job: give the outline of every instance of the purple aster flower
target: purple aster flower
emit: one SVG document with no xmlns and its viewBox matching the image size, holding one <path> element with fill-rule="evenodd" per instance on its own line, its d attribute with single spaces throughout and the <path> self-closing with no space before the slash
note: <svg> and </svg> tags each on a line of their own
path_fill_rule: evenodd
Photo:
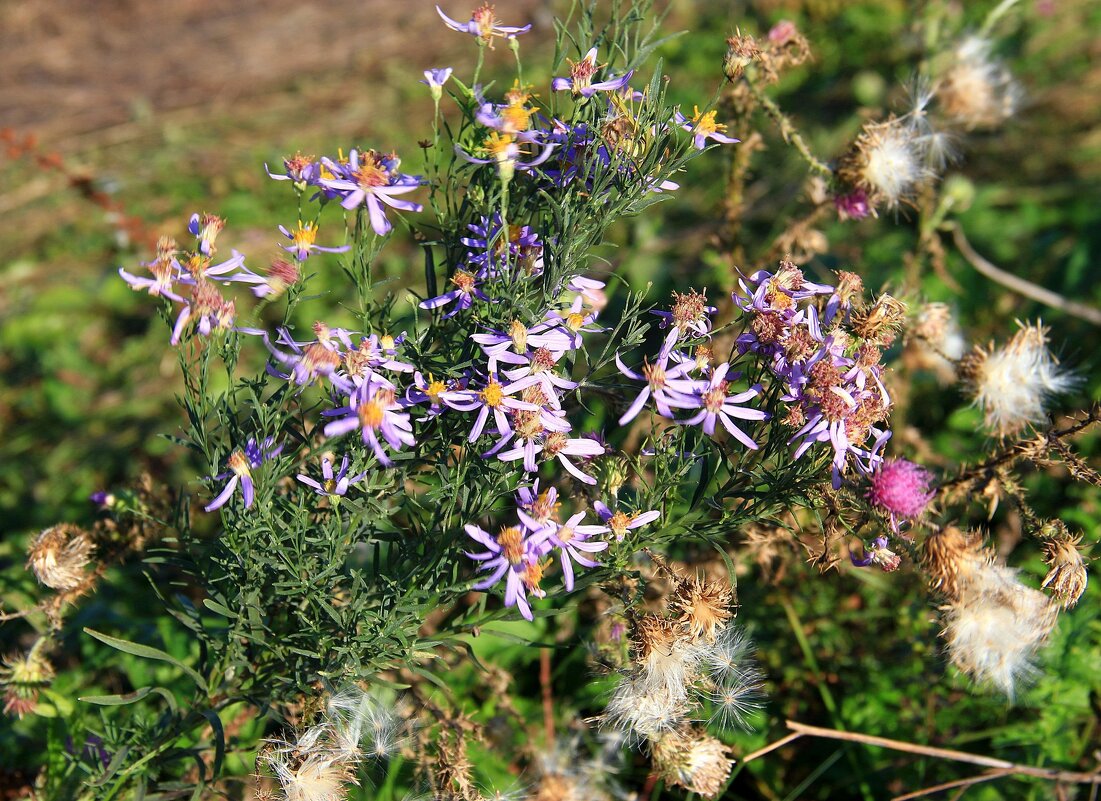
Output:
<svg viewBox="0 0 1101 801">
<path fill-rule="evenodd" d="M 538 415 L 528 412 L 519 414 L 533 419 L 517 423 L 515 436 L 512 440 L 514 447 L 509 450 L 499 453 L 498 458 L 503 461 L 512 461 L 523 460 L 523 468 L 525 472 L 535 472 L 538 468 L 537 458 L 541 455 L 545 459 L 557 458 L 566 470 L 585 484 L 596 485 L 596 479 L 586 474 L 566 457 L 571 456 L 593 457 L 601 455 L 605 452 L 602 444 L 586 437 L 570 438 L 562 431 L 546 431 Z"/>
<path fill-rule="evenodd" d="M 870 485 L 865 495 L 873 505 L 888 513 L 893 528 L 897 533 L 899 526 L 899 519 L 915 519 L 920 517 L 929 503 L 935 495 L 935 491 L 929 488 L 934 478 L 929 471 L 914 463 L 904 459 L 885 460 L 869 478 Z"/>
<path fill-rule="evenodd" d="M 530 147 L 541 147 L 537 144 L 533 144 L 530 137 L 523 140 L 511 134 L 492 131 L 478 150 L 486 154 L 485 158 L 473 156 L 462 149 L 459 145 L 455 145 L 455 151 L 464 160 L 477 164 L 496 164 L 502 182 L 507 183 L 511 181 L 516 171 L 529 172 L 549 159 L 556 146 L 553 142 L 543 143 L 541 152 L 535 153 L 530 151 Z"/>
<path fill-rule="evenodd" d="M 429 404 L 428 417 L 436 416 L 448 408 L 464 411 L 469 410 L 469 396 L 466 390 L 465 381 L 455 381 L 447 382 L 435 378 L 430 374 L 426 377 L 419 371 L 414 371 L 414 385 L 406 390 L 406 406 Z"/>
<path fill-rule="evenodd" d="M 536 479 L 531 487 L 519 487 L 516 493 L 517 506 L 536 522 L 540 527 L 557 516 L 559 505 L 557 488 L 552 486 L 541 492 L 539 479 Z"/>
<path fill-rule="evenodd" d="M 555 369 L 563 354 L 555 353 L 544 347 L 536 349 L 530 356 L 520 357 L 522 362 L 521 366 L 504 372 L 505 376 L 514 382 L 511 386 L 521 390 L 533 386 L 538 386 L 548 399 L 552 400 L 557 405 L 558 392 L 562 390 L 566 391 L 574 389 L 578 386 L 578 382 L 572 381 L 557 373 Z"/>
<path fill-rule="evenodd" d="M 364 443 L 370 446 L 381 464 L 388 467 L 392 465 L 392 460 L 386 454 L 379 437 L 394 450 L 400 450 L 403 445 L 412 446 L 417 444 L 411 430 L 410 415 L 401 411 L 401 404 L 397 402 L 394 388 L 368 380 L 356 388 L 350 399 L 350 405 L 333 410 L 331 415 L 340 418 L 325 425 L 324 432 L 326 437 L 337 437 L 359 428 Z"/>
<path fill-rule="evenodd" d="M 874 541 L 872 545 L 865 548 L 864 557 L 857 557 L 855 552 L 850 552 L 850 558 L 853 565 L 857 567 L 865 567 L 872 564 L 876 564 L 885 572 L 892 572 L 900 566 L 901 558 L 888 548 L 889 542 L 885 536 L 879 536 Z"/>
<path fill-rule="evenodd" d="M 314 490 L 316 494 L 335 500 L 346 495 L 350 486 L 363 480 L 367 475 L 366 471 L 352 477 L 348 478 L 350 459 L 346 453 L 342 459 L 339 470 L 334 474 L 332 463 L 328 456 L 322 457 L 322 473 L 323 481 L 319 482 L 309 476 L 301 474 L 297 475 L 297 479 Z"/>
<path fill-rule="evenodd" d="M 470 338 L 478 343 L 489 358 L 489 367 L 491 371 L 496 370 L 498 359 L 513 364 L 526 364 L 530 359 L 530 348 L 544 348 L 552 352 L 563 352 L 569 349 L 571 342 L 569 336 L 556 328 L 549 322 L 538 323 L 529 328 L 518 320 L 514 320 L 510 325 L 507 332 L 496 329 L 489 329 L 488 333 L 474 334 Z"/>
<path fill-rule="evenodd" d="M 727 126 L 716 122 L 716 113 L 715 109 L 702 114 L 696 106 L 691 120 L 677 110 L 674 114 L 674 121 L 684 129 L 694 134 L 694 146 L 701 150 L 705 148 L 708 139 L 721 143 L 736 143 L 741 140 L 724 135 Z"/>
<path fill-rule="evenodd" d="M 475 274 L 462 269 L 456 269 L 449 281 L 455 285 L 455 289 L 438 296 L 422 301 L 418 306 L 423 309 L 435 309 L 454 303 L 454 307 L 442 317 L 446 319 L 456 315 L 461 311 L 471 308 L 475 299 L 485 302 L 491 302 L 490 298 L 482 290 L 479 285 L 481 279 Z"/>
<path fill-rule="evenodd" d="M 547 311 L 544 319 L 549 323 L 555 326 L 560 332 L 568 337 L 566 350 L 576 350 L 582 347 L 582 333 L 602 333 L 604 328 L 596 324 L 597 313 L 584 311 L 584 298 L 578 294 L 571 303 L 567 313 L 563 314 L 553 309 Z"/>
<path fill-rule="evenodd" d="M 486 385 L 480 390 L 465 390 L 465 402 L 458 402 L 452 407 L 462 411 L 472 412 L 477 409 L 479 413 L 469 437 L 469 442 L 474 443 L 482 434 L 486 423 L 492 413 L 498 435 L 506 438 L 513 432 L 505 411 L 540 411 L 540 406 L 510 396 L 519 390 L 515 384 L 502 385 L 495 374 L 491 373 L 488 377 Z"/>
<path fill-rule="evenodd" d="M 291 368 L 290 374 L 283 374 L 269 366 L 268 373 L 277 377 L 292 380 L 299 386 L 311 384 L 321 378 L 327 378 L 334 387 L 349 394 L 354 388 L 353 382 L 338 374 L 344 358 L 340 342 L 331 335 L 336 332 L 319 322 L 313 326 L 318 339 L 312 341 L 300 342 L 294 340 L 286 328 L 279 328 L 277 342 L 291 349 L 290 353 L 283 352 L 272 344 L 264 330 L 247 328 L 238 329 L 245 333 L 259 335 L 275 359 Z"/>
<path fill-rule="evenodd" d="M 175 322 L 170 341 L 172 345 L 177 345 L 188 325 L 193 322 L 203 336 L 209 336 L 214 329 L 227 330 L 231 328 L 236 316 L 234 300 L 226 301 L 211 282 L 201 279 L 193 288 L 191 296 L 179 313 Z"/>
<path fill-rule="evenodd" d="M 537 597 L 544 597 L 545 593 L 539 587 L 544 567 L 540 563 L 542 555 L 541 545 L 549 538 L 551 532 L 547 529 L 536 532 L 517 526 L 502 528 L 495 538 L 479 527 L 469 524 L 464 527 L 469 536 L 488 550 L 480 553 L 466 553 L 469 557 L 482 563 L 480 570 L 491 571 L 490 575 L 473 586 L 477 590 L 486 590 L 506 577 L 505 606 L 517 606 L 523 616 L 530 621 L 534 618 L 527 599 L 528 591 Z"/>
<path fill-rule="evenodd" d="M 641 374 L 625 366 L 618 353 L 614 356 L 616 364 L 622 373 L 633 380 L 647 382 L 617 423 L 621 426 L 626 425 L 636 417 L 644 407 L 647 400 L 652 396 L 659 414 L 670 419 L 674 418 L 673 408 L 687 409 L 697 407 L 693 394 L 695 390 L 697 382 L 684 378 L 695 366 L 695 361 L 685 361 L 670 368 L 668 362 L 670 355 L 668 348 L 663 347 L 656 362 L 652 364 L 644 363 Z"/>
<path fill-rule="evenodd" d="M 467 228 L 475 235 L 462 238 L 461 242 L 469 248 L 466 260 L 472 267 L 476 267 L 479 277 L 492 278 L 514 272 L 508 268 L 516 267 L 524 276 L 537 276 L 543 272 L 543 247 L 538 235 L 528 226 L 510 225 L 507 234 L 507 248 L 499 212 L 491 218 L 482 217 L 479 223 L 471 224 Z"/>
<path fill-rule="evenodd" d="M 720 422 L 734 438 L 750 449 L 757 449 L 757 443 L 734 423 L 733 419 L 758 421 L 768 419 L 768 413 L 761 410 L 746 408 L 740 404 L 760 394 L 761 389 L 760 385 L 756 385 L 743 392 L 727 396 L 729 382 L 725 379 L 730 366 L 728 362 L 716 367 L 707 383 L 701 383 L 694 400 L 700 410 L 699 413 L 682 422 L 687 425 L 697 425 L 702 423 L 703 430 L 709 436 L 714 436 L 716 421 Z"/>
<path fill-rule="evenodd" d="M 597 60 L 597 48 L 593 46 L 578 63 L 568 59 L 571 66 L 569 77 L 557 77 L 553 79 L 551 86 L 553 91 L 562 91 L 569 90 L 574 94 L 587 98 L 599 91 L 614 91 L 622 89 L 631 79 L 634 71 L 629 71 L 622 76 L 593 84 L 592 79 L 598 69 Z"/>
<path fill-rule="evenodd" d="M 493 48 L 493 37 L 513 38 L 530 30 L 531 24 L 520 27 L 504 26 L 499 24 L 492 5 L 484 4 L 475 8 L 469 21 L 465 23 L 459 22 L 447 16 L 437 4 L 436 9 L 439 15 L 448 27 L 455 31 L 469 34 L 477 38 L 480 44 Z"/>
<path fill-rule="evenodd" d="M 300 261 L 305 261 L 312 252 L 341 253 L 346 252 L 351 249 L 350 245 L 335 247 L 325 247 L 315 244 L 318 229 L 313 223 L 304 223 L 300 221 L 297 228 L 293 232 L 281 225 L 277 226 L 282 234 L 292 241 L 293 245 L 283 246 L 285 250 L 293 254 Z"/>
<path fill-rule="evenodd" d="M 312 156 L 303 156 L 300 152 L 292 156 L 283 158 L 283 162 L 286 173 L 282 174 L 272 173 L 265 163 L 265 171 L 271 179 L 281 181 L 291 181 L 297 186 L 305 187 L 310 184 L 315 184 L 320 176 L 320 166 Z"/>
<path fill-rule="evenodd" d="M 433 98 L 438 101 L 442 95 L 442 87 L 449 79 L 453 72 L 453 68 L 447 67 L 446 68 L 425 70 L 424 73 L 425 79 L 419 82 L 428 86 Z"/>
<path fill-rule="evenodd" d="M 705 294 L 690 290 L 686 293 L 672 292 L 674 302 L 671 311 L 652 310 L 651 313 L 661 318 L 660 327 L 664 328 L 671 322 L 676 336 L 673 341 L 684 335 L 693 334 L 698 337 L 709 337 L 711 329 L 710 315 L 715 313 L 716 307 L 707 305 Z"/>
<path fill-rule="evenodd" d="M 597 314 L 606 307 L 608 300 L 604 290 L 606 283 L 582 276 L 574 276 L 568 283 L 567 287 L 569 291 L 577 292 L 586 304 Z"/>
<path fill-rule="evenodd" d="M 395 197 L 413 191 L 422 184 L 421 178 L 398 172 L 400 162 L 395 155 L 383 155 L 372 150 L 361 152 L 353 148 L 346 163 L 338 163 L 323 158 L 322 163 L 335 177 L 330 179 L 324 178 L 319 179 L 319 185 L 342 196 L 341 206 L 347 210 L 366 204 L 373 230 L 380 236 L 387 234 L 393 228 L 386 215 L 384 205 L 406 211 L 419 212 L 423 209 L 422 205 L 409 201 L 400 200 Z"/>
<path fill-rule="evenodd" d="M 606 534 L 611 530 L 604 525 L 579 525 L 586 513 L 582 511 L 572 516 L 563 524 L 553 520 L 542 523 L 519 510 L 518 516 L 532 530 L 550 531 L 547 542 L 558 548 L 566 590 L 572 592 L 574 588 L 574 562 L 581 566 L 590 568 L 598 566 L 599 562 L 585 555 L 608 549 L 607 541 L 588 542 L 590 537 Z"/>
<path fill-rule="evenodd" d="M 175 282 L 182 279 L 184 275 L 183 267 L 176 257 L 177 251 L 176 241 L 169 237 L 162 237 L 157 244 L 157 254 L 154 261 L 141 264 L 152 273 L 152 278 L 134 276 L 120 267 L 119 274 L 134 290 L 146 290 L 150 295 L 167 297 L 173 301 L 183 303 L 185 299 L 175 292 Z"/>
<path fill-rule="evenodd" d="M 198 238 L 199 252 L 208 257 L 214 253 L 214 243 L 218 235 L 225 226 L 225 220 L 215 215 L 206 213 L 194 213 L 189 221 L 188 231 Z"/>
<path fill-rule="evenodd" d="M 595 510 L 608 527 L 611 532 L 615 535 L 617 542 L 621 542 L 625 537 L 628 531 L 639 528 L 660 518 L 660 512 L 656 510 L 632 514 L 628 514 L 621 510 L 617 510 L 613 513 L 609 507 L 602 502 L 598 501 L 593 505 Z"/>
<path fill-rule="evenodd" d="M 404 342 L 405 336 L 404 332 L 398 336 L 372 334 L 361 338 L 359 342 L 353 345 L 349 334 L 341 329 L 334 330 L 348 348 L 344 355 L 346 367 L 353 381 L 358 384 L 367 381 L 380 381 L 392 387 L 393 385 L 376 372 L 382 369 L 402 373 L 415 373 L 414 366 L 396 358 L 398 347 Z"/>
<path fill-rule="evenodd" d="M 213 476 L 213 480 L 229 479 L 219 495 L 205 507 L 205 511 L 210 512 L 222 507 L 229 500 L 240 483 L 245 509 L 250 508 L 255 498 L 255 488 L 251 471 L 258 468 L 265 462 L 277 456 L 282 450 L 282 445 L 275 446 L 273 438 L 267 438 L 259 445 L 254 438 L 250 438 L 243 450 L 237 450 L 230 454 L 227 460 L 229 471 Z"/>
</svg>

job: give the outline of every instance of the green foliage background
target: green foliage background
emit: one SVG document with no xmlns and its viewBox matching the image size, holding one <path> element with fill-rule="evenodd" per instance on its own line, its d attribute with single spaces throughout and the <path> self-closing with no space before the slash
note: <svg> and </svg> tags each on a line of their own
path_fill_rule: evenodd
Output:
<svg viewBox="0 0 1101 801">
<path fill-rule="evenodd" d="M 188 486 L 197 469 L 164 435 L 179 431 L 175 358 L 154 307 L 116 278 L 117 267 L 147 256 L 117 237 L 100 212 L 69 193 L 58 193 L 12 215 L 0 233 L 0 522 L 3 608 L 19 607 L 34 595 L 33 579 L 22 568 L 27 539 L 55 521 L 89 522 L 94 513 L 86 498 L 94 489 L 126 487 L 145 469 L 166 482 Z M 1038 682 L 1011 707 L 999 696 L 978 691 L 944 664 L 929 598 L 913 573 L 818 572 L 797 561 L 780 581 L 768 585 L 750 562 L 739 575 L 740 620 L 749 628 L 768 679 L 769 704 L 756 716 L 757 732 L 733 740 L 740 755 L 782 736 L 786 719 L 976 752 L 1026 764 L 1092 770 L 1101 741 L 1101 605 L 1096 581 L 1074 612 L 1062 616 Z M 1004 26 L 1000 51 L 1026 90 L 1027 103 L 1002 132 L 969 137 L 957 172 L 975 184 L 975 200 L 958 218 L 976 249 L 1004 268 L 1083 303 L 1101 304 L 1101 112 L 1096 102 L 1101 76 L 1096 31 L 1101 30 L 1101 7 L 1084 1 L 1051 3 L 1023 2 Z M 227 217 L 233 245 L 260 255 L 273 252 L 272 225 L 292 222 L 287 194 L 259 168 L 296 149 L 316 154 L 355 144 L 402 148 L 407 171 L 419 171 L 413 140 L 430 131 L 431 105 L 417 79 L 426 67 L 412 56 L 333 119 L 275 108 L 243 118 L 230 115 L 180 127 L 151 123 L 148 135 L 133 147 L 74 153 L 121 202 L 156 230 L 179 235 L 191 210 L 209 210 Z M 717 80 L 726 37 L 736 28 L 762 33 L 778 19 L 793 18 L 813 45 L 814 60 L 787 75 L 773 93 L 822 157 L 836 157 L 859 129 L 863 111 L 895 109 L 921 55 L 920 22 L 975 29 L 992 4 L 762 0 L 756 3 L 675 3 L 666 27 L 689 32 L 662 47 L 672 95 L 689 107 Z M 720 151 L 693 163 L 675 199 L 621 225 L 605 255 L 636 287 L 652 281 L 651 299 L 687 285 L 730 288 L 730 263 L 715 247 L 723 185 L 715 165 L 730 155 Z M 836 742 L 806 740 L 737 769 L 726 799 L 879 798 L 979 772 L 973 768 Z M 0 759 L 9 778 L 65 756 L 64 730 L 50 712 L 96 728 L 99 712 L 75 699 L 147 686 L 182 687 L 189 680 L 177 667 L 112 650 L 81 634 L 63 648 L 80 656 L 80 671 L 63 670 L 34 717 L 0 723 Z M 947 269 L 957 288 L 927 269 L 920 275 L 921 297 L 953 304 L 972 342 L 1009 335 L 1013 319 L 1043 317 L 1064 357 L 1087 378 L 1067 409 L 1101 399 L 1096 328 L 1008 293 L 976 273 L 949 247 Z M 173 574 L 151 557 L 112 569 L 97 593 L 84 601 L 73 623 L 157 646 L 186 664 L 199 647 L 188 629 L 150 602 L 154 583 Z M 854 269 L 870 288 L 901 285 L 916 233 L 912 216 L 903 211 L 877 220 L 826 226 L 831 248 L 807 270 Z M 754 123 L 770 147 L 757 155 L 740 242 L 751 269 L 798 207 L 805 171 L 763 116 Z M 497 630 L 526 641 L 555 642 L 553 688 L 563 721 L 600 711 L 603 685 L 591 676 L 583 645 L 596 622 L 581 611 L 529 624 L 497 623 Z M 936 433 L 929 443 L 934 459 L 968 461 L 990 444 L 963 398 L 929 378 L 910 385 L 895 439 L 911 443 L 905 428 Z M 486 631 L 471 643 L 477 656 L 510 672 L 516 709 L 539 732 L 538 649 Z M 1036 509 L 1098 539 L 1101 494 L 1040 472 L 1029 479 Z M 486 720 L 502 713 L 480 670 L 469 663 L 446 677 L 452 693 Z M 518 741 L 488 744 L 474 759 L 487 785 L 514 785 Z M 1004 778 L 967 791 L 972 799 L 1051 798 L 1051 783 Z M 390 247 L 384 269 L 398 281 L 416 285 L 422 272 L 416 252 Z M 361 798 L 383 801 L 400 798 L 408 780 L 397 762 Z M 20 215 L 50 216 L 57 224 L 32 241 L 21 236 Z M 1039 555 L 1023 547 L 1010 556 L 1035 584 L 1044 573 Z M 25 161 L 0 162 L 0 184 L 13 188 L 30 179 Z M 0 652 L 25 647 L 26 629 L 16 622 L 0 628 Z M 988 525 L 996 540 L 1014 529 L 1013 512 L 1002 508 Z M 250 743 L 266 729 L 258 718 L 234 733 L 236 743 Z M 225 768 L 240 777 L 252 768 L 247 755 L 230 752 Z M 340 280 L 333 262 L 321 261 L 319 285 L 335 289 Z M 1095 461 L 1100 447 L 1095 433 L 1078 441 L 1083 456 Z M 623 784 L 640 787 L 645 765 L 626 765 Z M 145 725 L 147 712 L 107 718 L 127 727 Z M 341 325 L 341 298 L 330 295 L 331 325 Z M 507 51 L 489 67 L 508 75 Z M 44 754 L 30 746 L 45 737 L 51 746 Z"/>
</svg>

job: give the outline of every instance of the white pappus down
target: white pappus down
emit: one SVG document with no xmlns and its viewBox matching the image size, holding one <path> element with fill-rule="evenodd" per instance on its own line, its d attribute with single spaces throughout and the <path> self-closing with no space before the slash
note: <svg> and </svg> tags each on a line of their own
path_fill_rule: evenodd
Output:
<svg viewBox="0 0 1101 801">
<path fill-rule="evenodd" d="M 1012 699 L 1017 686 L 1036 674 L 1033 659 L 1055 624 L 1058 605 L 1041 592 L 1021 584 L 1014 569 L 991 563 L 980 563 L 961 586 L 957 600 L 947 608 L 947 624 L 944 632 L 951 661 L 978 681 L 992 683 Z"/>
<path fill-rule="evenodd" d="M 1072 389 L 1078 382 L 1078 377 L 1063 368 L 1047 346 L 1046 330 L 1041 324 L 1018 324 L 1022 327 L 1007 344 L 997 349 L 979 351 L 977 366 L 971 379 L 975 401 L 984 411 L 987 425 L 1000 435 L 1014 434 L 1029 425 L 1042 423 L 1046 418 L 1048 404 L 1052 397 Z"/>
<path fill-rule="evenodd" d="M 864 161 L 861 176 L 864 182 L 891 207 L 896 206 L 913 192 L 915 188 L 932 176 L 926 165 L 926 148 L 927 138 L 918 134 L 912 126 L 897 119 L 870 129 L 862 146 Z"/>
</svg>

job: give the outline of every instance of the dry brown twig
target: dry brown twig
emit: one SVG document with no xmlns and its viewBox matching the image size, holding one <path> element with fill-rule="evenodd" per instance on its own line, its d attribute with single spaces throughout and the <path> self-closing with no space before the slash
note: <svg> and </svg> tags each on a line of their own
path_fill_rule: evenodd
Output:
<svg viewBox="0 0 1101 801">
<path fill-rule="evenodd" d="M 1093 324 L 1101 326 L 1101 310 L 1096 308 L 1064 297 L 1053 291 L 1037 285 L 1001 269 L 977 253 L 972 247 L 958 224 L 953 223 L 950 227 L 956 247 L 972 267 L 981 274 L 1007 288 L 1033 300 L 1060 310 Z"/>
<path fill-rule="evenodd" d="M 1090 773 L 1021 765 L 1004 760 L 956 750 L 915 744 L 887 738 L 808 725 L 789 720 L 784 723 L 792 733 L 769 745 L 744 757 L 741 762 L 749 762 L 805 736 L 859 743 L 929 757 L 977 765 L 991 769 L 990 773 L 931 787 L 896 797 L 892 801 L 904 801 L 948 789 L 1012 775 L 1023 775 L 1063 783 L 1101 785 L 1101 769 Z"/>
</svg>

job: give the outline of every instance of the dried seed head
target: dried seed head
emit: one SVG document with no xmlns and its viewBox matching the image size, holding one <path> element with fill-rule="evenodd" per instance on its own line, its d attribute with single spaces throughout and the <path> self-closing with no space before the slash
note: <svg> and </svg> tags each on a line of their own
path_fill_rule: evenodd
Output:
<svg viewBox="0 0 1101 801">
<path fill-rule="evenodd" d="M 926 160 L 928 141 L 912 126 L 898 119 L 890 119 L 885 122 L 867 124 L 849 151 L 840 159 L 837 173 L 841 186 L 851 189 L 864 189 L 871 207 L 883 203 L 891 209 L 911 198 L 920 187 L 933 177 Z"/>
<path fill-rule="evenodd" d="M 715 642 L 716 632 L 724 628 L 733 614 L 731 608 L 734 596 L 733 589 L 728 581 L 708 581 L 698 576 L 681 582 L 677 587 L 671 599 L 671 607 L 674 613 L 680 614 L 679 621 L 695 639 L 703 638 L 710 642 Z"/>
<path fill-rule="evenodd" d="M 1018 323 L 1020 328 L 1011 340 L 1003 347 L 977 347 L 960 361 L 959 374 L 964 386 L 984 413 L 986 425 L 1001 437 L 1018 433 L 1029 425 L 1036 425 L 1045 421 L 1052 398 L 1073 388 L 1079 381 L 1074 374 L 1063 368 L 1047 346 L 1047 329 L 1040 324 Z"/>
<path fill-rule="evenodd" d="M 665 686 L 654 686 L 643 672 L 620 681 L 601 718 L 601 723 L 621 731 L 629 738 L 635 740 L 653 740 L 672 730 L 684 720 L 686 715 L 685 702 L 686 698 L 682 687 L 678 693 Z"/>
<path fill-rule="evenodd" d="M 946 625 L 943 635 L 946 639 L 950 658 L 955 665 L 978 681 L 992 683 L 1012 698 L 1018 683 L 1034 675 L 1033 657 L 1052 630 L 1057 618 L 1058 604 L 1037 590 L 1024 586 L 1016 577 L 1015 570 L 985 561 L 960 583 L 958 597 L 946 610 Z"/>
<path fill-rule="evenodd" d="M 83 581 L 85 568 L 90 561 L 94 547 L 87 532 L 72 524 L 60 524 L 43 531 L 35 540 L 29 549 L 27 566 L 33 571 L 39 582 L 48 587 L 63 592 L 74 589 Z"/>
<path fill-rule="evenodd" d="M 942 77 L 938 90 L 939 102 L 945 113 L 969 129 L 984 128 L 995 128 L 1014 115 L 1020 104 L 1021 91 L 1008 69 L 991 55 L 991 42 L 975 36 L 963 40 L 956 48 L 953 64 Z"/>
<path fill-rule="evenodd" d="M 960 588 L 973 574 L 977 568 L 989 563 L 990 557 L 981 547 L 980 538 L 965 533 L 957 527 L 951 526 L 929 535 L 923 543 L 923 564 L 927 572 L 931 586 L 951 598 L 959 596 Z"/>
<path fill-rule="evenodd" d="M 702 732 L 687 728 L 665 734 L 654 744 L 652 753 L 654 769 L 669 785 L 683 787 L 706 798 L 716 797 L 729 776 L 733 762 L 729 757 L 729 750 L 722 742 Z"/>
<path fill-rule="evenodd" d="M 906 320 L 906 304 L 887 294 L 882 294 L 870 308 L 853 315 L 853 329 L 856 334 L 867 341 L 887 346 L 903 328 Z"/>
<path fill-rule="evenodd" d="M 754 37 L 750 35 L 743 35 L 739 32 L 727 39 L 728 49 L 723 60 L 723 73 L 731 82 L 739 79 L 749 65 L 760 60 L 762 52 Z"/>
<path fill-rule="evenodd" d="M 1070 536 L 1063 524 L 1058 523 L 1059 532 L 1044 544 L 1044 560 L 1050 569 L 1041 586 L 1049 589 L 1064 609 L 1075 606 L 1085 591 L 1088 581 L 1088 574 L 1083 555 L 1080 549 L 1081 536 Z"/>
</svg>

